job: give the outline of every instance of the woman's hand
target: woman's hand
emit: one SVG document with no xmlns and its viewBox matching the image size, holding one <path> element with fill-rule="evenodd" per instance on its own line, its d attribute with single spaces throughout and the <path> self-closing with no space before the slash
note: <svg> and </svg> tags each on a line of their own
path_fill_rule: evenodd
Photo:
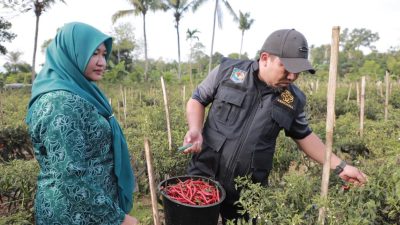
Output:
<svg viewBox="0 0 400 225">
<path fill-rule="evenodd" d="M 131 215 L 126 214 L 124 219 L 121 225 L 137 225 L 139 224 L 138 220 L 134 217 L 130 216 Z"/>
</svg>

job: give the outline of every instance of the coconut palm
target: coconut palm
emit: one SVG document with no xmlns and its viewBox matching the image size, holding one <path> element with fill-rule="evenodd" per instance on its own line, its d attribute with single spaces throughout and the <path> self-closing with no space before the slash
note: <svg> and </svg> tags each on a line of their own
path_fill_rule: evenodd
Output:
<svg viewBox="0 0 400 225">
<path fill-rule="evenodd" d="M 179 27 L 179 23 L 183 16 L 183 14 L 193 7 L 194 4 L 196 4 L 197 0 L 190 1 L 186 0 L 166 0 L 164 1 L 167 7 L 167 9 L 169 9 L 173 10 L 174 14 L 175 22 L 175 26 L 177 34 L 178 48 L 178 78 L 180 81 L 181 77 L 181 70 L 180 51 L 180 42 Z"/>
<path fill-rule="evenodd" d="M 39 26 L 39 20 L 42 13 L 49 9 L 50 9 L 51 6 L 57 2 L 57 0 L 31 0 L 27 1 L 23 0 L 15 0 L 11 1 L 3 1 L 2 4 L 6 7 L 14 9 L 23 13 L 33 10 L 35 14 L 36 18 L 35 30 L 34 45 L 33 55 L 32 62 L 32 83 L 35 78 L 36 73 L 35 70 L 36 57 L 37 45 Z M 58 0 L 61 2 L 65 3 L 64 0 Z"/>
<path fill-rule="evenodd" d="M 134 8 L 133 9 L 123 10 L 117 11 L 112 17 L 112 22 L 114 23 L 119 19 L 123 17 L 133 15 L 137 16 L 141 14 L 143 19 L 143 28 L 144 48 L 145 61 L 144 76 L 144 80 L 147 81 L 148 79 L 148 60 L 147 43 L 146 22 L 146 15 L 149 10 L 154 11 L 165 9 L 163 5 L 160 0 L 129 0 L 129 1 Z"/>
<path fill-rule="evenodd" d="M 192 70 L 192 66 L 193 48 L 193 40 L 197 39 L 198 42 L 199 38 L 199 37 L 195 34 L 198 33 L 200 32 L 196 29 L 192 30 L 188 29 L 186 33 L 186 40 L 188 40 L 190 41 L 190 45 L 189 62 L 189 72 L 190 82 L 193 87 Z"/>
<path fill-rule="evenodd" d="M 239 9 L 239 29 L 240 29 L 242 33 L 241 34 L 241 42 L 240 46 L 239 59 L 241 58 L 243 42 L 244 32 L 247 30 L 249 30 L 254 21 L 254 19 L 250 19 L 250 15 L 247 11 L 244 15 Z"/>
<path fill-rule="evenodd" d="M 217 18 L 218 18 L 218 24 L 219 28 L 222 28 L 222 19 L 223 15 L 221 7 L 221 4 L 223 4 L 231 15 L 233 16 L 235 22 L 236 20 L 237 22 L 238 18 L 236 14 L 230 5 L 228 1 L 229 0 L 215 0 L 214 16 L 213 23 L 212 40 L 211 47 L 209 63 L 209 73 L 210 73 L 212 65 L 212 59 L 214 42 L 215 32 L 215 26 Z M 198 9 L 197 8 L 205 2 L 208 0 L 198 0 L 194 6 L 194 11 Z"/>
<path fill-rule="evenodd" d="M 22 52 L 18 51 L 10 51 L 6 56 L 7 64 L 6 62 L 7 66 L 5 67 L 9 68 L 8 71 L 8 72 L 13 73 L 17 73 L 18 65 L 19 64 L 21 63 L 21 57 L 23 54 Z"/>
</svg>

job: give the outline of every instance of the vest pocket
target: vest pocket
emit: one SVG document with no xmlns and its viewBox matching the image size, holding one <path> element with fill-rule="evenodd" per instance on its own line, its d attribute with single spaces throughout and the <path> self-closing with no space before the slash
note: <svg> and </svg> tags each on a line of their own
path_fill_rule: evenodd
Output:
<svg viewBox="0 0 400 225">
<path fill-rule="evenodd" d="M 239 114 L 242 109 L 242 105 L 246 95 L 242 90 L 240 90 L 225 86 L 222 86 L 219 91 L 214 102 L 214 107 L 213 105 L 215 116 L 217 121 L 221 122 L 221 123 L 230 125 L 234 123 L 237 119 Z"/>
<path fill-rule="evenodd" d="M 252 159 L 251 166 L 252 181 L 255 182 L 261 183 L 261 185 L 265 185 L 264 186 L 268 184 L 268 177 L 273 165 L 273 160 L 274 152 L 272 151 L 262 150 L 258 150 L 253 153 Z"/>
</svg>

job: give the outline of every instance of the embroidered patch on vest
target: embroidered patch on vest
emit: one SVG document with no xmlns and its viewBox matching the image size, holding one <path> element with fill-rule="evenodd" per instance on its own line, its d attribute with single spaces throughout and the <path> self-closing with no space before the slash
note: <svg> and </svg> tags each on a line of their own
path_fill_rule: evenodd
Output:
<svg viewBox="0 0 400 225">
<path fill-rule="evenodd" d="M 283 91 L 277 101 L 282 104 L 292 109 L 295 107 L 293 107 L 294 97 L 289 90 L 284 90 L 286 91 Z"/>
<path fill-rule="evenodd" d="M 237 69 L 239 68 L 234 68 L 231 74 L 230 79 L 235 83 L 243 83 L 244 80 L 247 74 L 247 72 L 243 70 Z"/>
</svg>

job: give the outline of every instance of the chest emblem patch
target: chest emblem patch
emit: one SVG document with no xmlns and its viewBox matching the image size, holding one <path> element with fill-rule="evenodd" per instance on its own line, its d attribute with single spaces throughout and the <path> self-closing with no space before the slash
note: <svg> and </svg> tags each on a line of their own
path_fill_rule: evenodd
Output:
<svg viewBox="0 0 400 225">
<path fill-rule="evenodd" d="M 244 80 L 247 74 L 247 72 L 243 70 L 237 69 L 239 68 L 234 68 L 231 74 L 230 79 L 235 83 L 243 83 Z"/>
<path fill-rule="evenodd" d="M 292 109 L 294 108 L 293 104 L 294 100 L 294 96 L 292 95 L 290 91 L 286 90 L 284 91 L 283 91 L 277 101 L 282 104 Z"/>
</svg>

